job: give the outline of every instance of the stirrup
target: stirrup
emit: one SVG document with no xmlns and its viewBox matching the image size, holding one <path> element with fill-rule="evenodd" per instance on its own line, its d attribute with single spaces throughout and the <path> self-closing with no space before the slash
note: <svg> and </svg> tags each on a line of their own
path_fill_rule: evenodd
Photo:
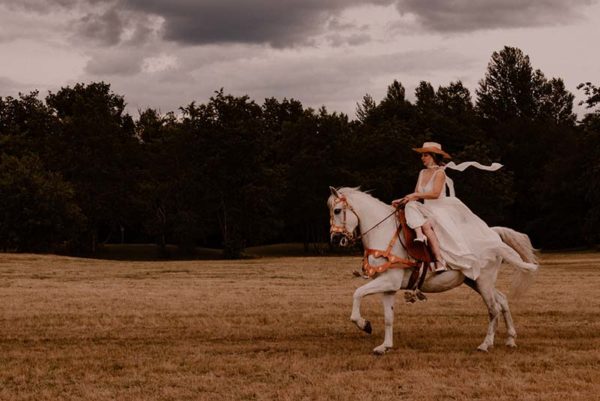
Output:
<svg viewBox="0 0 600 401">
<path fill-rule="evenodd" d="M 446 263 L 444 260 L 437 260 L 435 261 L 434 262 L 435 266 L 434 271 L 436 273 L 440 273 L 448 270 Z"/>
</svg>

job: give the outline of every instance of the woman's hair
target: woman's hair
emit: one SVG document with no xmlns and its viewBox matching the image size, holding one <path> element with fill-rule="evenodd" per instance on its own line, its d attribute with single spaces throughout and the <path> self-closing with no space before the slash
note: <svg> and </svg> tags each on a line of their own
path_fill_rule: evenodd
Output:
<svg viewBox="0 0 600 401">
<path fill-rule="evenodd" d="M 428 154 L 432 157 L 435 163 L 439 166 L 443 166 L 444 164 L 443 159 L 444 161 L 444 157 L 440 154 L 431 152 L 425 152 Z"/>
</svg>

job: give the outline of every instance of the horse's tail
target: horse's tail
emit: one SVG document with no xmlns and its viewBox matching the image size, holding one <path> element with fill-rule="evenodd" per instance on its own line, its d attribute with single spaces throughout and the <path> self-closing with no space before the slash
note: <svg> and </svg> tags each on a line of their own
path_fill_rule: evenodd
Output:
<svg viewBox="0 0 600 401">
<path fill-rule="evenodd" d="M 534 252 L 536 251 L 527 235 L 506 227 L 492 227 L 493 230 L 501 237 L 502 241 L 515 251 L 516 254 L 511 253 L 504 255 L 505 260 L 517 268 L 516 273 L 513 279 L 511 290 L 511 297 L 518 297 L 523 294 L 530 287 L 534 280 L 534 274 L 537 270 L 539 266 L 537 258 Z"/>
<path fill-rule="evenodd" d="M 529 238 L 526 234 L 518 232 L 510 228 L 497 226 L 492 228 L 501 238 L 503 242 L 515 250 L 521 258 L 521 262 L 525 262 L 528 264 L 522 267 L 527 270 L 537 270 L 538 264 L 537 258 L 535 254 L 536 249 L 533 247 Z M 508 260 L 511 264 L 512 260 Z"/>
</svg>

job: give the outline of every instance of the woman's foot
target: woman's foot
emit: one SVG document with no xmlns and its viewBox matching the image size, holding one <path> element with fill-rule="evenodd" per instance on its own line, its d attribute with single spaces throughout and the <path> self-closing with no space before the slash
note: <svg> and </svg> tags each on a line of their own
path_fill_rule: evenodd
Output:
<svg viewBox="0 0 600 401">
<path fill-rule="evenodd" d="M 415 237 L 413 241 L 414 242 L 419 242 L 424 244 L 427 245 L 427 238 L 424 234 L 421 228 L 422 227 L 418 227 L 414 229 L 415 233 Z"/>
<path fill-rule="evenodd" d="M 420 237 L 418 236 L 414 238 L 413 242 L 418 243 L 422 243 L 427 246 L 427 237 L 423 236 Z"/>
<path fill-rule="evenodd" d="M 448 270 L 448 269 L 444 260 L 436 260 L 435 263 L 435 267 L 434 272 L 436 273 L 440 273 Z"/>
</svg>

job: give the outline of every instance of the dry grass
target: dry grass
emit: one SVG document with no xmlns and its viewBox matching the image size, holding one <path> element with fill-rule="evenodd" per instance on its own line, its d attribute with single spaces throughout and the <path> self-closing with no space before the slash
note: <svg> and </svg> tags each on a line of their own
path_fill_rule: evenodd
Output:
<svg viewBox="0 0 600 401">
<path fill-rule="evenodd" d="M 369 353 L 383 338 L 383 318 L 379 296 L 365 299 L 362 313 L 375 324 L 372 337 L 358 331 L 349 320 L 352 291 L 364 281 L 351 278 L 350 272 L 358 266 L 359 258 L 277 258 L 240 261 L 117 262 L 48 256 L 0 254 L 0 400 L 347 400 L 351 399 L 372 400 L 595 400 L 600 392 L 600 254 L 545 254 L 543 267 L 532 290 L 512 308 L 519 333 L 519 348 L 514 351 L 503 346 L 505 327 L 499 329 L 496 347 L 488 355 L 473 351 L 484 337 L 487 317 L 481 300 L 466 287 L 433 296 L 425 303 L 406 305 L 397 297 L 394 351 L 380 358 Z M 508 267 L 500 280 L 502 289 L 509 287 Z"/>
</svg>

